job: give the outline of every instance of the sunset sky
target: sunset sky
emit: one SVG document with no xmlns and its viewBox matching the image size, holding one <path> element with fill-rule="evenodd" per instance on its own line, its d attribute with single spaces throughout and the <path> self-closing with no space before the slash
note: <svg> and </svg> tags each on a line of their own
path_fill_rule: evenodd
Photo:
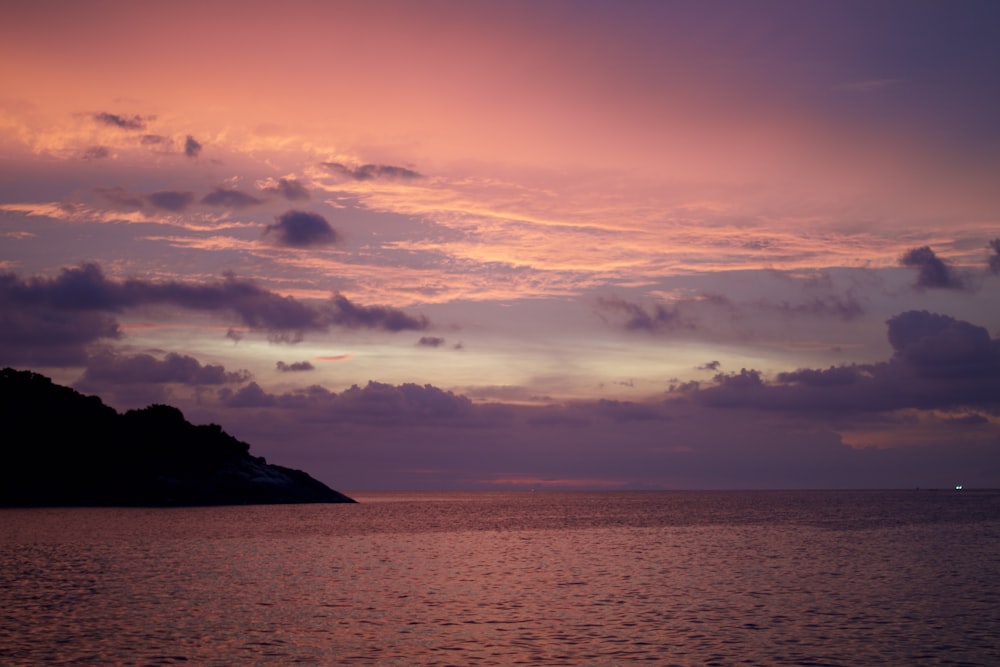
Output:
<svg viewBox="0 0 1000 667">
<path fill-rule="evenodd" d="M 757 2 L 171 2 L 23 2 L 0 6 L 0 365 L 40 372 L 122 410 L 160 402 L 176 405 L 195 423 L 216 422 L 272 462 L 304 469 L 337 489 L 571 489 L 1000 487 L 1000 3 L 971 1 Z"/>
</svg>

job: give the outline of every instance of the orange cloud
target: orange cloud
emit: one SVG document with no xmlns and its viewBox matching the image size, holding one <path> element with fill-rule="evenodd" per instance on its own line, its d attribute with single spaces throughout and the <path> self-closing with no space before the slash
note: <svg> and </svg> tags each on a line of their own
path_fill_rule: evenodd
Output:
<svg viewBox="0 0 1000 667">
<path fill-rule="evenodd" d="M 324 362 L 340 362 L 345 361 L 350 359 L 355 355 L 347 353 L 348 354 L 334 355 L 318 356 L 314 357 L 314 360 Z"/>
</svg>

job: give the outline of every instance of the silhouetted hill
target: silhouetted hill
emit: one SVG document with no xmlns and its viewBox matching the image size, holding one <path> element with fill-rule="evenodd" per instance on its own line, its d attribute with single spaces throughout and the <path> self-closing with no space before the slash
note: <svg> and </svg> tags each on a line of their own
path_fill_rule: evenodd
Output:
<svg viewBox="0 0 1000 667">
<path fill-rule="evenodd" d="M 249 445 L 225 433 L 218 424 L 192 426 L 177 408 L 158 404 L 120 414 L 94 396 L 85 396 L 36 373 L 5 368 L 0 373 L 0 417 L 7 435 L 0 441 L 0 505 L 33 506 L 102 505 L 111 506 L 151 506 L 336 502 L 355 502 L 300 471 L 273 465 L 249 454 Z"/>
</svg>

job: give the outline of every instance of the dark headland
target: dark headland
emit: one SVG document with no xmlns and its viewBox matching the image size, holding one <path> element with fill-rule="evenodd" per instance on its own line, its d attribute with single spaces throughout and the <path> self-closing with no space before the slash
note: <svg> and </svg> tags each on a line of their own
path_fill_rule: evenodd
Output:
<svg viewBox="0 0 1000 667">
<path fill-rule="evenodd" d="M 224 432 L 219 425 L 192 425 L 174 406 L 156 405 L 120 414 L 94 396 L 85 396 L 36 373 L 6 368 L 0 371 L 0 414 L 6 435 L 0 441 L 0 506 L 177 506 L 302 503 L 349 503 L 355 501 L 298 470 L 273 465 L 249 453 L 249 445 Z"/>
</svg>

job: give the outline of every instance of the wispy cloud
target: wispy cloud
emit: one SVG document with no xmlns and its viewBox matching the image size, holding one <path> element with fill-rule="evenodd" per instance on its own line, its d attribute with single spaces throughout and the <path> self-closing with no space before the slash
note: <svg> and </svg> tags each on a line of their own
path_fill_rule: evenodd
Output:
<svg viewBox="0 0 1000 667">
<path fill-rule="evenodd" d="M 598 297 L 596 304 L 598 311 L 610 312 L 624 316 L 624 327 L 629 330 L 656 331 L 668 331 L 680 329 L 693 329 L 695 325 L 682 316 L 677 306 L 668 307 L 662 304 L 654 304 L 649 307 L 627 301 L 619 297 Z"/>
<path fill-rule="evenodd" d="M 258 182 L 257 186 L 262 192 L 277 195 L 291 201 L 302 201 L 310 199 L 310 194 L 308 189 L 299 181 L 293 178 L 281 178 L 279 179 L 268 179 Z"/>
<path fill-rule="evenodd" d="M 333 173 L 357 181 L 367 181 L 379 179 L 396 180 L 407 180 L 422 178 L 420 173 L 404 167 L 378 164 L 364 164 L 352 167 L 338 162 L 325 162 L 321 164 Z"/>
<path fill-rule="evenodd" d="M 145 129 L 148 118 L 138 115 L 122 115 L 104 112 L 94 114 L 94 120 L 102 124 L 126 130 L 140 130 Z"/>
</svg>

